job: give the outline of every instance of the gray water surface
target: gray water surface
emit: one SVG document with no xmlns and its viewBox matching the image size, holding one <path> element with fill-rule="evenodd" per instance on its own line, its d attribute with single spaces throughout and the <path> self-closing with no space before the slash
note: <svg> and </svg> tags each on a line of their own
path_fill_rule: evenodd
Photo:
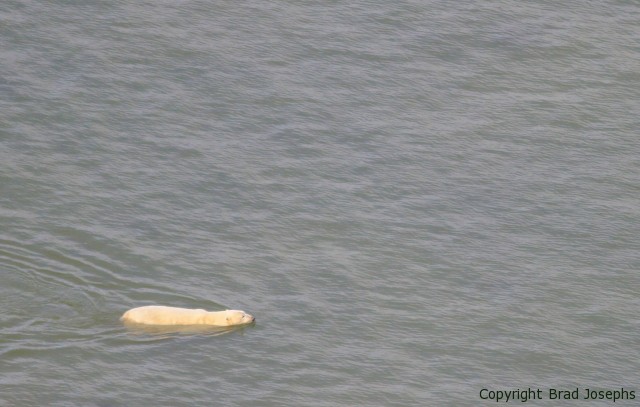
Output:
<svg viewBox="0 0 640 407">
<path fill-rule="evenodd" d="M 640 204 L 640 5 L 631 1 L 571 2 L 530 1 L 272 2 L 179 1 L 6 1 L 0 5 L 0 406 L 469 406 L 497 404 L 479 397 L 480 389 L 583 388 L 639 390 L 640 317 Z M 148 303 L 210 309 L 240 308 L 256 316 L 257 324 L 232 331 L 129 330 L 117 320 L 125 310 Z M 608 407 L 610 399 L 568 403 Z M 534 405 L 563 405 L 545 397 Z M 618 400 L 615 405 L 634 405 L 637 400 Z"/>
</svg>

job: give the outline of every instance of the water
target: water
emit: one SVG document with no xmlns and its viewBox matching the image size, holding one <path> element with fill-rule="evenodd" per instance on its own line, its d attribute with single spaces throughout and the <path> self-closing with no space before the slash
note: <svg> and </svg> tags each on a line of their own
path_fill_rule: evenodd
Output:
<svg viewBox="0 0 640 407">
<path fill-rule="evenodd" d="M 496 401 L 480 399 L 480 390 L 542 389 L 545 397 L 535 405 L 562 405 L 546 396 L 548 388 L 638 390 L 640 227 L 640 146 L 638 138 L 640 104 L 639 9 L 635 2 L 441 2 L 220 2 L 216 1 L 92 2 L 4 1 L 0 10 L 0 406 L 195 406 L 494 405 Z M 127 308 L 149 304 L 244 310 L 257 317 L 257 325 L 230 331 L 128 330 L 117 319 Z M 593 400 L 588 406 L 611 405 L 612 400 Z"/>
</svg>

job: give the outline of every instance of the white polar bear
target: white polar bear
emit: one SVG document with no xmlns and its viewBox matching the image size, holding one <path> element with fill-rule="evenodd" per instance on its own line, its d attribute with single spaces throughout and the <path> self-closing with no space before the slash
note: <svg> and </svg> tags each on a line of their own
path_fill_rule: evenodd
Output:
<svg viewBox="0 0 640 407">
<path fill-rule="evenodd" d="M 144 306 L 131 309 L 123 314 L 120 320 L 126 323 L 133 323 L 151 325 L 201 325 L 230 326 L 248 324 L 255 321 L 254 317 L 240 310 L 229 310 L 213 312 L 209 312 L 203 309 L 189 309 L 155 305 L 153 306 Z"/>
</svg>

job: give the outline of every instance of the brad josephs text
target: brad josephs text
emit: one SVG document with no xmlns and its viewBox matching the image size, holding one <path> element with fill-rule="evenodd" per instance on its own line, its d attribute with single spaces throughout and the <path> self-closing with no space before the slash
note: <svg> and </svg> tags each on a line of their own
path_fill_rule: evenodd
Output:
<svg viewBox="0 0 640 407">
<path fill-rule="evenodd" d="M 577 387 L 574 389 L 561 389 L 549 388 L 546 392 L 538 388 L 534 389 L 530 388 L 525 389 L 505 390 L 491 390 L 483 387 L 479 394 L 481 399 L 486 400 L 492 400 L 496 402 L 506 402 L 515 401 L 526 402 L 532 400 L 542 400 L 546 394 L 548 400 L 610 400 L 614 402 L 621 400 L 633 400 L 636 398 L 634 390 L 629 390 L 622 388 L 613 390 L 603 389 L 604 390 L 597 389 L 585 388 L 581 389 Z"/>
</svg>

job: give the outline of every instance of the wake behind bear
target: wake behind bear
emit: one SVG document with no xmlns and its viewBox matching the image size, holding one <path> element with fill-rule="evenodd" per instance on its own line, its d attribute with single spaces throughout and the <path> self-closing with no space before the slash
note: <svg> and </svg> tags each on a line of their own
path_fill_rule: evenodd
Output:
<svg viewBox="0 0 640 407">
<path fill-rule="evenodd" d="M 255 322 L 255 317 L 240 310 L 230 310 L 209 312 L 203 309 L 189 309 L 173 307 L 153 305 L 134 308 L 124 313 L 120 320 L 126 323 L 130 323 L 150 325 L 201 325 L 224 326 L 233 326 L 247 324 Z"/>
</svg>

